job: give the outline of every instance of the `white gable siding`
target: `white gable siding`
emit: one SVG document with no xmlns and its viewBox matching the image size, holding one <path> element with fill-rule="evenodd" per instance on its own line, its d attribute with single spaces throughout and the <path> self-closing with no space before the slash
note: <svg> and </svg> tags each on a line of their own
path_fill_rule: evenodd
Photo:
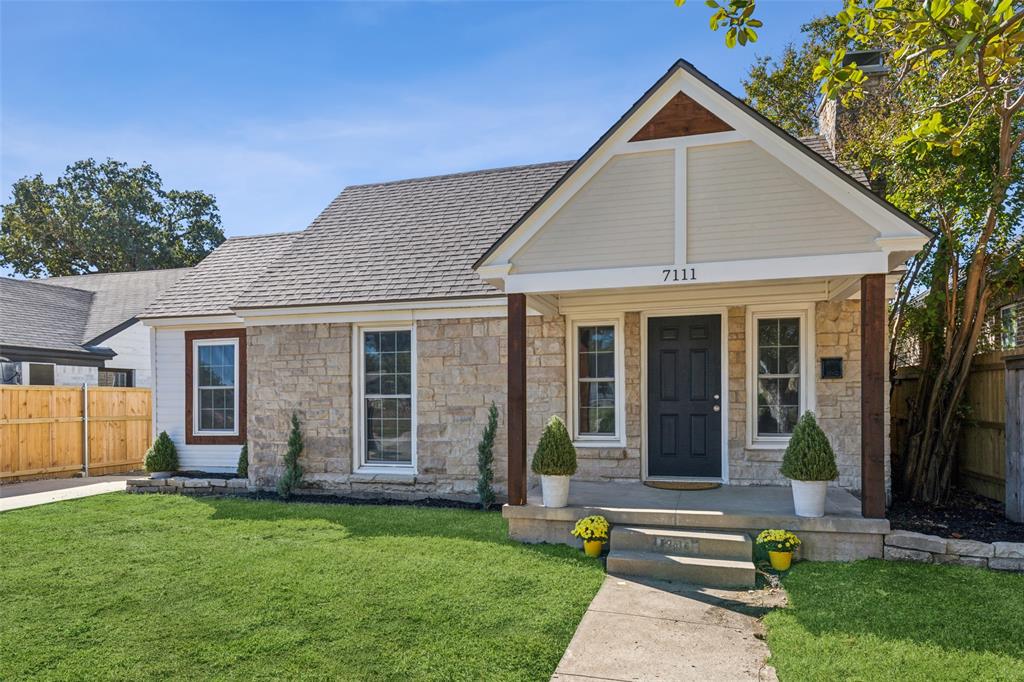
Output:
<svg viewBox="0 0 1024 682">
<path fill-rule="evenodd" d="M 156 416 L 156 434 L 166 430 L 176 447 L 181 469 L 220 472 L 235 471 L 241 445 L 198 445 L 185 443 L 185 359 L 184 332 L 180 330 L 157 330 L 155 334 L 156 382 L 154 393 Z"/>
<path fill-rule="evenodd" d="M 152 387 L 152 381 L 150 338 L 150 329 L 137 322 L 115 335 L 108 338 L 100 344 L 111 349 L 118 354 L 112 359 L 106 362 L 105 368 L 134 370 L 135 387 Z"/>
<path fill-rule="evenodd" d="M 622 155 L 613 158 L 564 206 L 550 220 L 513 260 L 517 272 L 527 273 L 609 267 L 665 264 L 673 261 L 674 223 L 674 154 L 670 151 Z"/>
<path fill-rule="evenodd" d="M 692 263 L 876 251 L 880 248 L 873 241 L 879 232 L 751 141 L 731 144 L 692 148 L 687 151 L 687 262 Z"/>
</svg>

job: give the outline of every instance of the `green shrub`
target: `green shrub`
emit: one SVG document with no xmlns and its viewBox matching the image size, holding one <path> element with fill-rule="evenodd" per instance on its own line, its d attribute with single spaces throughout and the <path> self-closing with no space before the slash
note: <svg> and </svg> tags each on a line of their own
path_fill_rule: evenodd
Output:
<svg viewBox="0 0 1024 682">
<path fill-rule="evenodd" d="M 835 454 L 826 435 L 818 425 L 813 412 L 807 411 L 801 416 L 785 451 L 780 473 L 790 479 L 804 481 L 828 481 L 836 479 L 838 475 Z"/>
<path fill-rule="evenodd" d="M 162 431 L 146 453 L 144 461 L 144 466 L 147 472 L 167 472 L 176 471 L 179 465 L 175 446 L 166 431 Z"/>
<path fill-rule="evenodd" d="M 562 476 L 575 474 L 577 467 L 576 452 L 564 421 L 557 416 L 552 416 L 546 425 L 533 457 L 531 469 L 534 473 L 542 475 Z"/>
<path fill-rule="evenodd" d="M 242 446 L 239 457 L 237 467 L 237 474 L 239 477 L 246 478 L 248 477 L 248 456 L 247 443 Z"/>
<path fill-rule="evenodd" d="M 285 470 L 277 485 L 278 494 L 284 499 L 288 499 L 292 493 L 301 483 L 303 472 L 298 460 L 304 446 L 298 416 L 294 411 L 291 419 L 292 427 L 288 442 L 288 450 L 284 458 L 285 464 Z"/>
<path fill-rule="evenodd" d="M 482 438 L 478 445 L 478 480 L 477 489 L 482 509 L 487 510 L 495 501 L 495 493 L 492 486 L 493 478 L 493 449 L 498 419 L 498 410 L 492 401 L 488 414 L 488 421 L 483 433 Z"/>
</svg>

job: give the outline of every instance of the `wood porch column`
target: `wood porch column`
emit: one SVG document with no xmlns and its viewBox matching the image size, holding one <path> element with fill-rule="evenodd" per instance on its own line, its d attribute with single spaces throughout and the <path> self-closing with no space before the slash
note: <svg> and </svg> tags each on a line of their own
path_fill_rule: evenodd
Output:
<svg viewBox="0 0 1024 682">
<path fill-rule="evenodd" d="M 513 505 L 525 505 L 527 496 L 526 447 L 526 412 L 527 408 L 526 389 L 526 299 L 524 294 L 507 294 L 508 360 L 507 399 L 508 456 L 508 504 Z"/>
<path fill-rule="evenodd" d="M 885 451 L 884 426 L 886 320 L 885 279 L 883 274 L 864 275 L 861 280 L 861 331 L 861 492 L 863 516 L 869 518 L 884 518 L 886 510 L 884 455 Z"/>
</svg>

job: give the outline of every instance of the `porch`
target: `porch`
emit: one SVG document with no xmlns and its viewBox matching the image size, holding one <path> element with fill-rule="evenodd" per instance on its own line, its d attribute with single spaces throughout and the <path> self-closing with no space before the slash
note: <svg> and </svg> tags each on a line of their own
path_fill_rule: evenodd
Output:
<svg viewBox="0 0 1024 682">
<path fill-rule="evenodd" d="M 511 537 L 524 542 L 543 542 L 576 545 L 580 542 L 569 534 L 576 520 L 592 514 L 602 514 L 614 525 L 737 532 L 753 537 L 765 528 L 783 528 L 796 532 L 803 542 L 801 555 L 804 559 L 841 561 L 882 557 L 883 537 L 890 529 L 889 520 L 863 517 L 861 510 L 861 501 L 848 491 L 837 487 L 829 487 L 825 516 L 818 518 L 799 517 L 794 514 L 791 489 L 784 486 L 723 486 L 707 490 L 669 490 L 652 488 L 639 481 L 601 482 L 572 481 L 568 507 L 548 508 L 542 506 L 539 486 L 530 487 L 525 505 L 506 505 L 503 509 Z"/>
</svg>

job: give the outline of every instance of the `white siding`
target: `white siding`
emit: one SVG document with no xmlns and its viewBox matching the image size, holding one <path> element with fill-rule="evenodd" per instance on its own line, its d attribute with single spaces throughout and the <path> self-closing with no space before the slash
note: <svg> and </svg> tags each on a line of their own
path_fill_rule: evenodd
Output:
<svg viewBox="0 0 1024 682">
<path fill-rule="evenodd" d="M 750 259 L 878 251 L 879 247 L 872 240 L 880 234 L 865 222 L 752 142 L 692 148 L 687 151 L 687 262 L 694 263 Z"/>
<path fill-rule="evenodd" d="M 152 377 L 150 343 L 150 329 L 140 323 L 136 323 L 99 344 L 109 348 L 118 353 L 113 359 L 106 362 L 105 368 L 118 369 L 134 369 L 135 387 L 152 387 Z"/>
<path fill-rule="evenodd" d="M 667 264 L 673 262 L 674 226 L 674 152 L 667 151 L 615 156 L 557 212 L 531 241 L 513 259 L 517 272 L 528 273 L 592 268 Z"/>
<path fill-rule="evenodd" d="M 180 468 L 185 469 L 212 471 L 232 471 L 236 469 L 240 445 L 198 445 L 185 443 L 185 361 L 184 330 L 157 330 L 155 336 L 156 380 L 154 399 L 156 415 L 156 434 L 166 430 L 176 446 Z"/>
<path fill-rule="evenodd" d="M 64 365 L 56 365 L 54 369 L 54 385 L 63 386 L 79 386 L 84 383 L 90 385 L 97 385 L 98 381 L 98 369 L 95 367 L 91 367 Z M 27 383 L 29 375 L 29 363 L 24 363 L 23 377 L 24 377 L 23 383 Z"/>
</svg>

